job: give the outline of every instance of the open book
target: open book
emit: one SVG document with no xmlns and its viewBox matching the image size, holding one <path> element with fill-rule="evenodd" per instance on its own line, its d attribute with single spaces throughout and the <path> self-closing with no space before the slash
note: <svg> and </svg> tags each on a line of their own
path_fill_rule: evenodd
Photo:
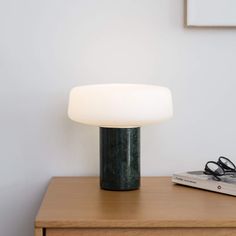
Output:
<svg viewBox="0 0 236 236">
<path fill-rule="evenodd" d="M 232 175 L 221 176 L 221 181 L 219 181 L 215 180 L 213 176 L 204 174 L 203 171 L 188 171 L 190 172 L 178 173 L 173 175 L 172 178 L 172 182 L 179 184 L 193 187 L 212 191 L 231 195 L 236 196 L 236 174 Z"/>
</svg>

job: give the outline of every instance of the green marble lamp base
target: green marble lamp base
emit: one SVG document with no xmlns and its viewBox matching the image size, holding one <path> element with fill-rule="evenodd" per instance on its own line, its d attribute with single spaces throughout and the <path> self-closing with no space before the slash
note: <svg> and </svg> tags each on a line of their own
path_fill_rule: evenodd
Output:
<svg viewBox="0 0 236 236">
<path fill-rule="evenodd" d="M 100 128 L 100 185 L 102 189 L 119 191 L 126 190 L 132 190 L 140 188 L 140 128 Z"/>
</svg>

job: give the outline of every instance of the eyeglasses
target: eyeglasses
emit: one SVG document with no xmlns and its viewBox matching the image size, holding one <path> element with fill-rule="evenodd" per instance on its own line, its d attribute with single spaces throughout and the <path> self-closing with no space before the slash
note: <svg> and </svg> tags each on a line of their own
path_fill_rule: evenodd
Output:
<svg viewBox="0 0 236 236">
<path fill-rule="evenodd" d="M 205 166 L 204 174 L 209 175 L 213 175 L 216 180 L 220 181 L 222 179 L 218 176 L 222 176 L 231 174 L 231 175 L 236 172 L 236 167 L 234 163 L 226 157 L 220 156 L 217 162 L 213 161 L 208 161 Z"/>
</svg>

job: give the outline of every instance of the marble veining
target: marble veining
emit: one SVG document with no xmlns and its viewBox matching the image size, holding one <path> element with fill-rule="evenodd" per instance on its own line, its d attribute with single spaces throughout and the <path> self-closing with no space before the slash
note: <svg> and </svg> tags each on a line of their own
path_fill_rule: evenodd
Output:
<svg viewBox="0 0 236 236">
<path fill-rule="evenodd" d="M 140 128 L 100 128 L 100 182 L 101 188 L 109 190 L 129 190 L 138 189 L 140 185 Z"/>
</svg>

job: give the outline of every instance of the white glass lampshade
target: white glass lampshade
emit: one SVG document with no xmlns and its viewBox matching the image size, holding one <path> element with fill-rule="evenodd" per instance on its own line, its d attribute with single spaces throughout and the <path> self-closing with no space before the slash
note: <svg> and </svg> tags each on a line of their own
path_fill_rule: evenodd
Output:
<svg viewBox="0 0 236 236">
<path fill-rule="evenodd" d="M 98 85 L 88 85 L 76 87 L 71 90 L 70 95 L 68 112 L 68 116 L 73 120 L 81 123 L 103 127 L 126 128 L 140 127 L 147 124 L 158 123 L 171 117 L 173 113 L 171 92 L 168 88 L 159 86 L 138 84 L 102 84 Z"/>
</svg>

